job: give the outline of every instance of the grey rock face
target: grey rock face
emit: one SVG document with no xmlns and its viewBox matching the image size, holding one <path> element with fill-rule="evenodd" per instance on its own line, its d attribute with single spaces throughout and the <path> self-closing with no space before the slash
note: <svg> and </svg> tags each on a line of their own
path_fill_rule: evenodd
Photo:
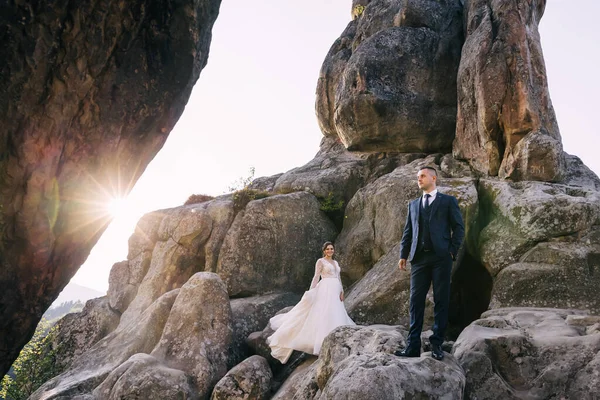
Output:
<svg viewBox="0 0 600 400">
<path fill-rule="evenodd" d="M 211 400 L 242 400 L 246 399 L 267 400 L 269 396 L 272 374 L 267 361 L 262 357 L 255 355 L 246 359 L 228 372 L 216 385 L 212 393 Z"/>
<path fill-rule="evenodd" d="M 92 399 L 114 400 L 127 399 L 163 400 L 168 399 L 198 399 L 197 393 L 190 384 L 189 379 L 183 371 L 166 367 L 155 358 L 146 354 L 140 353 L 134 355 L 110 373 L 104 381 L 94 390 Z"/>
<path fill-rule="evenodd" d="M 454 346 L 454 355 L 464 370 L 467 378 L 465 392 L 466 398 L 477 399 L 540 399 L 557 398 L 580 399 L 595 399 L 600 390 L 600 376 L 597 369 L 600 351 L 600 334 L 587 332 L 586 328 L 600 321 L 600 317 L 588 316 L 581 311 L 552 309 L 522 308 L 509 308 L 489 311 L 463 331 Z"/>
<path fill-rule="evenodd" d="M 317 358 L 312 356 L 300 363 L 273 396 L 271 400 L 304 399 L 314 399 L 319 389 L 316 380 L 316 370 L 318 363 L 316 362 Z"/>
<path fill-rule="evenodd" d="M 369 1 L 362 14 L 352 21 L 331 48 L 324 61 L 317 86 L 316 112 L 322 130 L 325 136 L 338 136 L 349 150 L 394 150 L 404 152 L 450 152 L 455 130 L 456 116 L 456 80 L 462 43 L 462 8 L 458 0 L 428 1 Z"/>
<path fill-rule="evenodd" d="M 525 3 L 505 1 L 472 0 L 465 3 L 464 15 L 465 25 L 465 39 L 458 74 L 458 106 L 456 136 L 453 146 L 453 153 L 456 158 L 467 160 L 477 170 L 486 175 L 519 180 L 536 180 L 554 182 L 562 180 L 565 173 L 565 161 L 558 126 L 548 91 L 546 74 L 538 28 L 546 4 L 546 0 L 538 0 Z"/>
<path fill-rule="evenodd" d="M 31 395 L 30 400 L 47 400 L 67 398 L 76 394 L 89 394 L 116 368 L 136 353 L 150 353 L 160 338 L 172 306 L 179 292 L 178 289 L 167 293 L 160 297 L 137 318 L 136 322 L 124 327 L 120 327 L 98 342 L 82 355 L 76 359 L 68 370 L 47 382 Z"/>
<path fill-rule="evenodd" d="M 254 332 L 261 330 L 268 324 L 270 318 L 274 316 L 282 308 L 295 305 L 300 300 L 301 296 L 297 294 L 287 292 L 260 296 L 255 296 L 246 298 L 232 299 L 230 302 L 232 313 L 233 338 L 228 361 L 228 366 L 232 367 L 251 355 L 252 350 L 248 345 L 246 341 L 249 335 Z"/>
<path fill-rule="evenodd" d="M 400 242 L 406 219 L 408 202 L 421 195 L 415 180 L 418 170 L 424 166 L 435 166 L 440 170 L 439 183 L 440 191 L 457 197 L 465 220 L 466 236 L 471 235 L 471 229 L 478 213 L 478 197 L 474 180 L 470 178 L 459 178 L 445 177 L 442 169 L 437 165 L 441 159 L 448 160 L 438 155 L 417 159 L 406 165 L 397 168 L 392 172 L 361 188 L 348 204 L 344 226 L 336 242 L 343 277 L 348 282 L 354 282 L 360 278 L 385 254 Z"/>
<path fill-rule="evenodd" d="M 505 268 L 498 274 L 495 280 L 491 299 L 490 308 L 515 307 L 548 307 L 552 308 L 565 307 L 587 310 L 596 314 L 600 314 L 600 300 L 597 293 L 600 282 L 600 277 L 597 273 L 600 269 L 600 230 L 596 229 L 576 240 L 561 240 L 539 243 L 521 257 L 520 261 Z"/>
<path fill-rule="evenodd" d="M 0 174 L 2 178 L 0 201 L 2 264 L 0 279 L 0 315 L 4 324 L 0 332 L 0 374 L 4 374 L 32 335 L 41 316 L 77 271 L 110 221 L 110 214 L 103 208 L 113 196 L 126 194 L 164 143 L 183 110 L 193 87 L 207 61 L 212 27 L 218 13 L 220 0 L 178 1 L 125 0 L 120 2 L 81 0 L 76 7 L 65 1 L 42 2 L 28 1 L 3 3 L 0 21 L 4 34 L 0 57 L 3 61 L 0 76 L 0 118 L 3 127 L 0 135 Z M 117 186 L 120 193 L 111 193 Z"/>
<path fill-rule="evenodd" d="M 135 396 L 152 399 L 162 395 L 184 393 L 192 398 L 207 399 L 217 381 L 227 373 L 227 355 L 232 342 L 231 310 L 225 285 L 215 273 L 202 272 L 194 275 L 180 289 L 176 289 L 161 296 L 142 312 L 137 318 L 122 326 L 98 342 L 74 361 L 69 370 L 43 385 L 32 395 L 30 399 L 61 399 L 76 395 L 92 395 L 99 399 Z"/>
<path fill-rule="evenodd" d="M 159 341 L 151 354 L 166 366 L 183 371 L 191 378 L 192 386 L 201 398 L 207 397 L 216 383 L 227 371 L 227 354 L 232 342 L 232 333 L 231 310 L 225 284 L 216 274 L 208 272 L 200 272 L 191 277 L 181 289 L 173 305 Z"/>
<path fill-rule="evenodd" d="M 421 398 L 462 399 L 465 382 L 465 377 L 462 369 L 450 354 L 441 362 L 435 361 L 428 352 L 417 358 L 404 358 L 393 356 L 393 351 L 405 345 L 404 332 L 403 328 L 380 325 L 367 327 L 339 327 L 326 337 L 321 354 L 315 365 L 302 372 L 292 387 L 287 388 L 286 393 L 298 399 L 336 399 L 341 398 L 364 399 L 406 399 Z M 315 392 L 314 387 L 315 380 L 319 390 Z M 308 374 L 314 374 L 312 380 Z M 284 391 L 285 386 L 279 390 Z"/>
<path fill-rule="evenodd" d="M 563 237 L 567 239 L 570 235 L 584 234 L 600 221 L 600 192 L 584 188 L 537 182 L 512 183 L 483 178 L 479 183 L 480 200 L 487 211 L 483 218 L 487 219 L 479 237 L 479 251 L 482 262 L 493 276 L 507 266 L 518 261 L 523 255 L 537 243 Z"/>
<path fill-rule="evenodd" d="M 216 271 L 227 284 L 230 296 L 245 296 L 279 290 L 302 292 L 309 288 L 316 260 L 321 256 L 320 249 L 324 241 L 333 240 L 337 235 L 336 228 L 320 209 L 320 204 L 314 196 L 304 191 L 285 195 L 277 195 L 250 202 L 236 217 L 223 242 Z"/>
<path fill-rule="evenodd" d="M 162 218 L 151 219 L 157 226 L 147 222 L 134 234 L 129 244 L 136 246 L 145 229 L 155 234 L 156 242 L 146 238 L 146 244 L 141 246 L 137 252 L 129 249 L 135 255 L 128 263 L 129 279 L 115 280 L 114 289 L 109 286 L 109 295 L 118 300 L 120 293 L 135 290 L 135 297 L 123 312 L 120 325 L 127 324 L 138 315 L 159 296 L 168 291 L 182 286 L 195 273 L 201 271 L 212 271 L 216 269 L 218 255 L 225 236 L 234 218 L 233 202 L 225 199 L 216 199 L 212 201 L 161 211 Z M 112 270 L 110 274 L 118 274 Z"/>
<path fill-rule="evenodd" d="M 69 367 L 75 359 L 81 355 L 100 340 L 109 334 L 118 326 L 119 320 L 119 315 L 110 308 L 107 297 L 89 300 L 82 311 L 78 313 L 68 314 L 57 323 L 57 334 L 52 343 L 52 347 L 55 351 L 55 357 L 57 361 L 57 368 L 62 371 Z"/>
<path fill-rule="evenodd" d="M 278 177 L 273 189 L 276 193 L 287 193 L 297 191 L 307 191 L 322 199 L 330 198 L 334 201 L 343 201 L 342 209 L 346 205 L 358 189 L 366 183 L 380 176 L 390 172 L 397 166 L 407 163 L 406 159 L 413 160 L 417 156 L 410 155 L 387 153 L 365 153 L 349 152 L 337 137 L 326 136 L 322 140 L 319 151 L 314 158 L 305 165 L 291 170 Z"/>
</svg>

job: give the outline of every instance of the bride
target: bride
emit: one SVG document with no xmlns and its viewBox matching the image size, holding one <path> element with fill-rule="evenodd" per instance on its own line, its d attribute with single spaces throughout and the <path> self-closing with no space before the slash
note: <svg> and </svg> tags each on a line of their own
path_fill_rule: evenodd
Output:
<svg viewBox="0 0 600 400">
<path fill-rule="evenodd" d="M 270 347 L 272 356 L 285 364 L 294 350 L 318 355 L 324 338 L 336 327 L 344 325 L 355 325 L 345 310 L 343 302 L 344 297 L 339 264 L 333 259 L 334 247 L 331 242 L 326 242 L 322 248 L 324 257 L 317 260 L 315 267 L 315 274 L 311 283 L 310 290 L 305 293 L 299 303 L 287 313 L 277 315 L 270 319 L 271 327 L 276 331 L 266 340 Z"/>
</svg>

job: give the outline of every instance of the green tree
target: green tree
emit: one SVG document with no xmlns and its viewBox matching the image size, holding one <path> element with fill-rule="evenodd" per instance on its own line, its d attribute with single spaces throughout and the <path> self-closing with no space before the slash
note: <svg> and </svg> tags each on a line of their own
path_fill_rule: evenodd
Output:
<svg viewBox="0 0 600 400">
<path fill-rule="evenodd" d="M 29 342 L 21 351 L 18 357 L 12 365 L 12 376 L 9 374 L 5 375 L 0 384 L 0 397 L 9 400 L 25 400 L 38 388 L 45 382 L 58 374 L 55 361 L 54 350 L 52 350 L 51 342 L 56 332 L 56 328 L 52 328 L 48 320 L 42 319 L 38 325 L 33 337 Z"/>
</svg>

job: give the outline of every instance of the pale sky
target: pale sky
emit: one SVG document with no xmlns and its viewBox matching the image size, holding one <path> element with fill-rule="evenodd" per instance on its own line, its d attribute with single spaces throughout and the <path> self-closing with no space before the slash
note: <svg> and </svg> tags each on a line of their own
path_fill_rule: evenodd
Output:
<svg viewBox="0 0 600 400">
<path fill-rule="evenodd" d="M 304 164 L 317 152 L 321 137 L 314 111 L 315 92 L 319 71 L 326 53 L 350 20 L 351 0 L 306 0 L 302 1 L 262 0 L 223 0 L 214 28 L 208 63 L 195 86 L 185 111 L 162 149 L 148 167 L 129 196 L 121 205 L 121 211 L 106 231 L 72 282 L 105 292 L 108 287 L 108 276 L 113 263 L 126 259 L 128 238 L 140 216 L 153 210 L 181 205 L 193 193 L 220 195 L 238 178 L 247 176 L 250 167 L 256 167 L 255 177 L 276 174 Z M 579 156 L 592 169 L 600 175 L 600 161 L 593 137 L 597 136 L 598 130 L 594 123 L 600 104 L 597 95 L 600 91 L 600 80 L 598 76 L 600 32 L 595 28 L 600 9 L 598 0 L 549 0 L 540 27 L 551 95 L 566 151 Z"/>
</svg>

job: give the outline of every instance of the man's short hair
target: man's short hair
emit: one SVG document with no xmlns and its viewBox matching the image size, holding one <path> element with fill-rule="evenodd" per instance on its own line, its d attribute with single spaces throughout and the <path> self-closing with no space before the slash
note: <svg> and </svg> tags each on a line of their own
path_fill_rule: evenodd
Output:
<svg viewBox="0 0 600 400">
<path fill-rule="evenodd" d="M 437 177 L 437 170 L 433 167 L 429 166 L 425 166 L 420 169 L 420 170 L 424 170 L 425 169 L 429 170 L 433 172 L 433 175 Z"/>
</svg>

